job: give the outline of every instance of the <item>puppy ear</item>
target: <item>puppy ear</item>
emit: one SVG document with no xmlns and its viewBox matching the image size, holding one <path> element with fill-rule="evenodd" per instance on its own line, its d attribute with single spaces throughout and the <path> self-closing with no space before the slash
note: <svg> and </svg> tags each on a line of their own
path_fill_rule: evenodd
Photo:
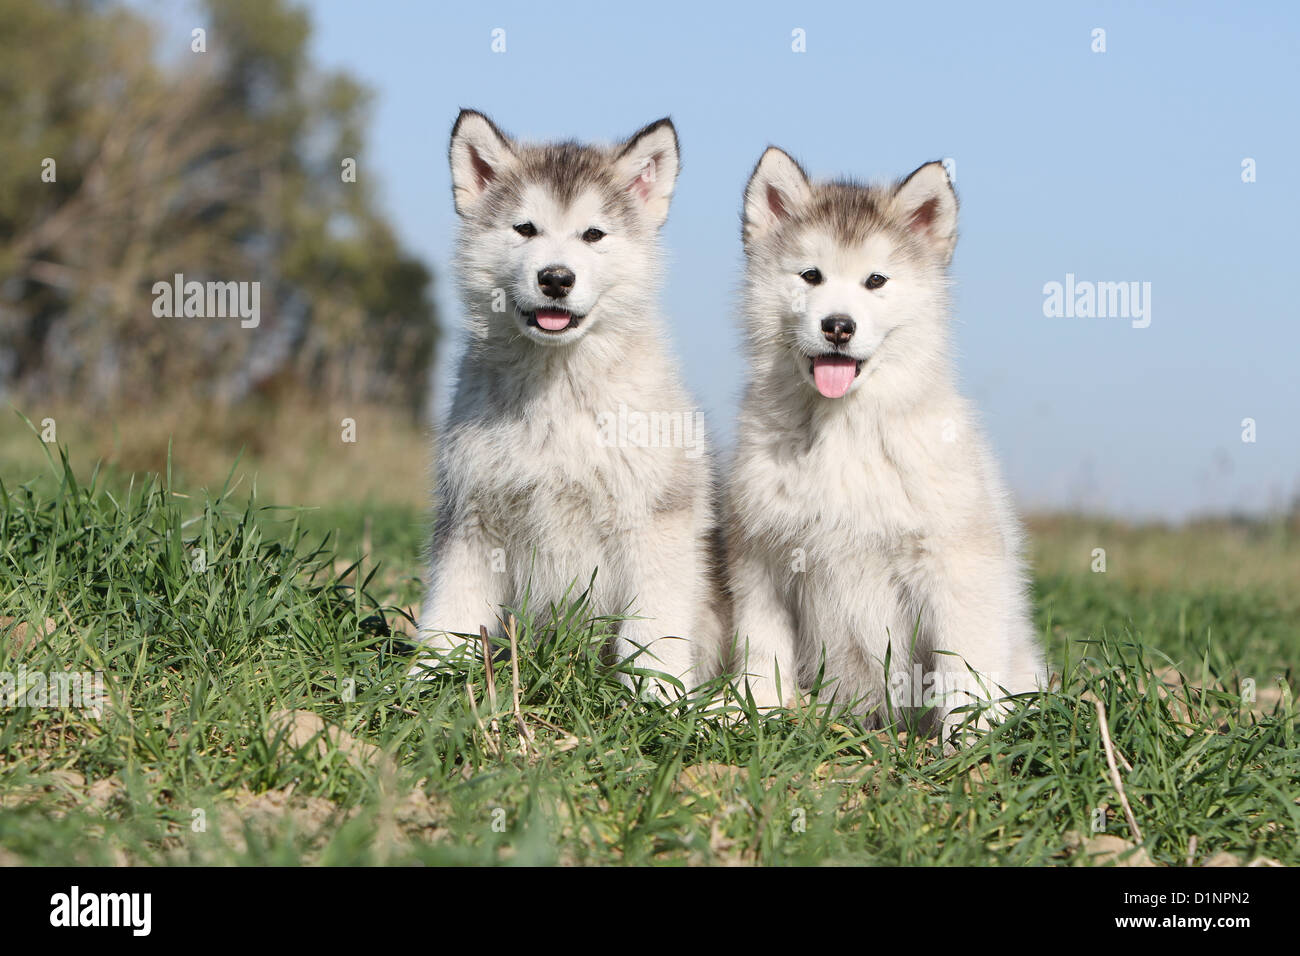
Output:
<svg viewBox="0 0 1300 956">
<path fill-rule="evenodd" d="M 767 235 L 782 222 L 788 219 L 811 198 L 811 188 L 807 175 L 795 160 L 782 150 L 774 146 L 769 146 L 756 165 L 745 191 L 743 222 L 743 242 L 748 245 Z"/>
<path fill-rule="evenodd" d="M 455 209 L 462 216 L 468 215 L 491 183 L 517 161 L 510 140 L 484 115 L 474 110 L 462 110 L 453 126 L 449 151 Z"/>
<path fill-rule="evenodd" d="M 619 149 L 615 157 L 616 175 L 656 228 L 660 228 L 666 219 L 679 168 L 679 148 L 674 126 L 668 118 L 663 118 L 645 127 L 627 140 Z"/>
<path fill-rule="evenodd" d="M 945 263 L 951 261 L 956 241 L 958 203 L 952 184 L 942 163 L 935 161 L 921 166 L 896 187 L 890 208 L 891 214 L 911 230 L 926 240 L 939 254 Z"/>
</svg>

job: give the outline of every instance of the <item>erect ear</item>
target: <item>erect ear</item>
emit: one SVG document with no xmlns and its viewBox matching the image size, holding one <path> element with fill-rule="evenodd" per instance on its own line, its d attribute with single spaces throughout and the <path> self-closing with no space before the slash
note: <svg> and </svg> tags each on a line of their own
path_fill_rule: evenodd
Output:
<svg viewBox="0 0 1300 956">
<path fill-rule="evenodd" d="M 806 174 L 796 161 L 776 146 L 769 146 L 756 165 L 746 189 L 743 218 L 743 240 L 747 246 L 768 234 L 782 222 L 788 219 L 811 198 L 811 187 Z"/>
<path fill-rule="evenodd" d="M 656 228 L 660 227 L 666 219 L 679 168 L 679 148 L 674 126 L 668 118 L 663 118 L 645 127 L 627 140 L 619 149 L 615 158 L 616 174 Z"/>
<path fill-rule="evenodd" d="M 924 239 L 937 251 L 945 262 L 951 261 L 956 240 L 958 203 L 953 187 L 942 163 L 935 161 L 919 167 L 896 188 L 890 207 L 891 214 Z"/>
<path fill-rule="evenodd" d="M 468 215 L 491 183 L 516 161 L 511 142 L 485 115 L 473 110 L 462 110 L 453 126 L 449 153 L 453 187 L 453 195 L 456 211 L 462 216 Z"/>
</svg>

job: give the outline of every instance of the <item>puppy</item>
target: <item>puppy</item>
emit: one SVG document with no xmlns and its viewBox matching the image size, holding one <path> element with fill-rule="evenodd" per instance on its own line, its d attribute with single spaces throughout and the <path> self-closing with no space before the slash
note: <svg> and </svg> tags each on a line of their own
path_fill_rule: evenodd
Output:
<svg viewBox="0 0 1300 956">
<path fill-rule="evenodd" d="M 565 142 L 535 146 L 510 139 L 480 112 L 462 111 L 452 131 L 450 154 L 455 208 L 461 220 L 455 267 L 469 336 L 437 454 L 436 517 L 420 640 L 432 650 L 449 651 L 485 625 L 497 635 L 503 607 L 561 605 L 592 583 L 591 606 L 596 614 L 634 616 L 620 624 L 612 650 L 619 659 L 636 658 L 636 666 L 666 674 L 689 688 L 718 666 L 724 620 L 710 576 L 717 520 L 703 419 L 684 388 L 666 342 L 656 299 L 662 270 L 658 233 L 668 214 L 680 160 L 672 122 L 659 119 L 612 148 Z"/>
<path fill-rule="evenodd" d="M 728 484 L 728 558 L 736 624 L 738 665 L 757 704 L 768 707 L 789 703 L 798 685 L 808 686 L 822 666 L 836 700 L 879 723 L 889 712 L 920 721 L 931 730 L 956 707 L 1035 689 L 1046 674 L 1030 618 L 1018 523 L 971 407 L 955 388 L 949 345 L 948 271 L 957 231 L 957 198 L 941 163 L 927 163 L 893 186 L 865 186 L 850 182 L 811 182 L 797 162 L 778 148 L 768 148 L 753 173 L 744 196 L 745 302 L 749 363 L 734 466 Z"/>
</svg>

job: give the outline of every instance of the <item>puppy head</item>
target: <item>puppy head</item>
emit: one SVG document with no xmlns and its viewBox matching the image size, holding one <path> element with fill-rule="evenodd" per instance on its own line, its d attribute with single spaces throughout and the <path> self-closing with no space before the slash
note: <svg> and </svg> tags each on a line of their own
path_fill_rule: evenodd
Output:
<svg viewBox="0 0 1300 956">
<path fill-rule="evenodd" d="M 455 207 L 462 220 L 460 254 L 464 292 L 482 315 L 504 315 L 525 338 L 542 346 L 567 346 L 577 342 L 605 318 L 641 306 L 656 274 L 657 234 L 667 216 L 679 166 L 676 132 L 667 118 L 648 125 L 618 146 L 604 147 L 568 142 L 544 145 L 522 144 L 510 138 L 481 113 L 464 109 L 452 129 L 450 157 Z"/>
<path fill-rule="evenodd" d="M 956 240 L 957 198 L 941 163 L 925 163 L 904 180 L 890 186 L 868 186 L 850 182 L 812 183 L 794 158 L 773 146 L 759 160 L 745 191 L 742 234 L 748 263 L 749 312 L 761 347 L 788 351 L 793 371 L 825 399 L 838 399 L 862 387 L 873 366 L 928 360 L 943 347 L 946 276 Z"/>
</svg>

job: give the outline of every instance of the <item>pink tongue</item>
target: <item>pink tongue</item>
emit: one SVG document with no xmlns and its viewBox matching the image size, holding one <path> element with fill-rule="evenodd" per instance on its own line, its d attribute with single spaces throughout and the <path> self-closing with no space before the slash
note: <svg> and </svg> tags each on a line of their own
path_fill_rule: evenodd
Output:
<svg viewBox="0 0 1300 956">
<path fill-rule="evenodd" d="M 560 331 L 566 329 L 570 323 L 570 314 L 561 310 L 551 310 L 539 309 L 536 313 L 536 318 L 539 326 L 548 331 Z"/>
<path fill-rule="evenodd" d="M 848 391 L 854 380 L 856 373 L 856 361 L 848 357 L 831 355 L 818 357 L 813 360 L 813 373 L 815 385 L 821 394 L 828 398 L 840 398 Z"/>
</svg>

